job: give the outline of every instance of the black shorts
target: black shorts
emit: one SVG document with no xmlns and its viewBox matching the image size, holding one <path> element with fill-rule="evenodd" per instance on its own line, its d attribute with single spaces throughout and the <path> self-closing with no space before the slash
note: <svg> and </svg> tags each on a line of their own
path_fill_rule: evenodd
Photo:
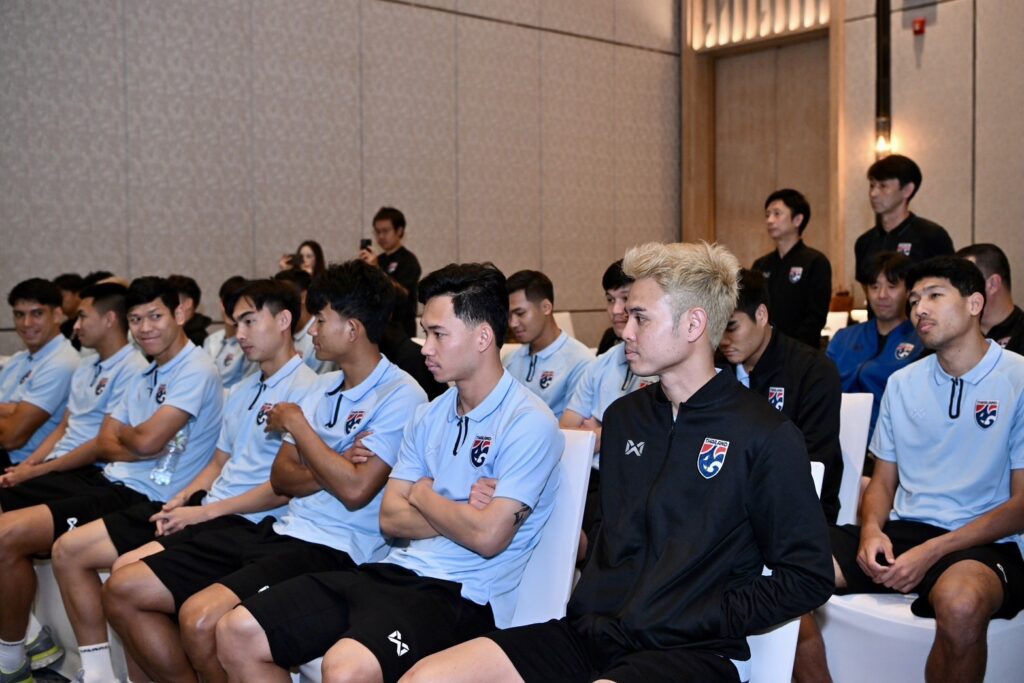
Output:
<svg viewBox="0 0 1024 683">
<path fill-rule="evenodd" d="M 70 470 L 53 472 L 31 479 L 13 487 L 0 489 L 0 509 L 7 512 L 43 504 L 55 500 L 82 495 L 84 491 L 93 487 L 101 487 L 110 482 L 102 474 L 102 470 L 92 464 Z"/>
<path fill-rule="evenodd" d="M 150 521 L 151 517 L 163 508 L 163 503 L 151 501 L 147 499 L 127 508 L 104 515 L 102 519 L 107 530 L 108 535 L 119 555 L 129 552 L 151 541 L 156 540 L 156 524 Z M 201 504 L 202 499 L 205 495 L 206 491 L 196 491 L 185 504 L 191 506 Z"/>
<path fill-rule="evenodd" d="M 55 500 L 45 503 L 49 509 L 53 518 L 55 540 L 68 531 L 96 520 L 111 512 L 124 509 L 140 503 L 150 502 L 146 496 L 119 482 L 113 482 L 104 478 L 106 484 L 88 489 L 77 496 Z"/>
<path fill-rule="evenodd" d="M 485 635 L 500 647 L 526 683 L 584 683 L 605 678 L 621 683 L 692 683 L 739 682 L 738 670 L 728 658 L 706 650 L 683 648 L 660 650 L 645 650 L 615 654 L 584 637 L 564 618 L 543 623 L 495 631 Z"/>
<path fill-rule="evenodd" d="M 934 618 L 935 612 L 927 597 L 943 572 L 955 563 L 965 560 L 975 560 L 989 567 L 999 579 L 1003 587 L 1003 602 L 993 618 L 1012 619 L 1024 606 L 1024 560 L 1016 543 L 994 543 L 954 552 L 939 559 L 926 573 L 921 582 L 910 591 L 919 595 L 910 607 L 916 616 Z M 857 593 L 894 593 L 895 591 L 875 582 L 861 569 L 856 560 L 860 542 L 860 527 L 853 525 L 829 528 L 833 555 L 847 582 L 847 588 L 835 590 L 838 594 Z M 891 519 L 882 530 L 891 540 L 895 557 L 931 539 L 949 532 L 944 529 L 923 523 Z"/>
<path fill-rule="evenodd" d="M 355 564 L 346 553 L 326 546 L 279 534 L 273 530 L 274 518 L 267 517 L 257 525 L 242 517 L 233 515 L 183 529 L 181 534 L 188 532 L 189 538 L 175 538 L 178 534 L 168 536 L 164 551 L 142 559 L 173 596 L 177 610 L 191 596 L 215 583 L 222 584 L 243 600 L 271 586 L 308 572 L 323 572 L 352 568 Z"/>
<path fill-rule="evenodd" d="M 263 592 L 242 602 L 265 630 L 275 663 L 286 668 L 298 665 L 323 655 L 341 638 L 350 638 L 369 648 L 381 666 L 384 681 L 397 681 L 418 659 L 494 630 L 492 611 L 489 606 L 483 606 L 461 597 L 461 584 L 417 575 L 397 565 L 379 563 L 362 565 L 352 570 L 304 575 Z"/>
</svg>

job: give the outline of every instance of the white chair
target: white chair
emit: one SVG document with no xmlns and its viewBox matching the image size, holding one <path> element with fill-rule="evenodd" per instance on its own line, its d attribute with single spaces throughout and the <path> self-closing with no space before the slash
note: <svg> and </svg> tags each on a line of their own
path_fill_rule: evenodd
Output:
<svg viewBox="0 0 1024 683">
<path fill-rule="evenodd" d="M 840 432 L 840 441 L 844 468 L 840 486 L 839 497 L 841 506 L 837 521 L 839 525 L 856 523 L 860 493 L 861 479 L 870 426 L 870 420 L 873 402 L 873 395 L 869 393 L 842 393 Z"/>
<path fill-rule="evenodd" d="M 849 313 L 844 311 L 827 312 L 826 326 L 822 329 L 821 335 L 831 338 L 838 330 L 847 327 L 849 320 Z"/>
<path fill-rule="evenodd" d="M 509 355 L 513 353 L 522 346 L 522 344 L 513 342 L 505 342 L 502 346 L 500 350 L 500 358 L 504 361 Z"/>
<path fill-rule="evenodd" d="M 867 321 L 869 316 L 867 309 L 852 309 L 849 314 L 851 319 L 854 324 L 859 324 Z"/>
<path fill-rule="evenodd" d="M 567 333 L 571 337 L 575 338 L 574 327 L 572 320 L 571 313 L 567 311 L 553 312 L 554 319 L 559 328 Z"/>
</svg>

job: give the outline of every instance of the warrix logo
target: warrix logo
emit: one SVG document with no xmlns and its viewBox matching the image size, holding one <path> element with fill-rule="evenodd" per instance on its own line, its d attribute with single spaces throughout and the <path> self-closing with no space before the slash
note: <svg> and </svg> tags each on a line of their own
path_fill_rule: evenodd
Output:
<svg viewBox="0 0 1024 683">
<path fill-rule="evenodd" d="M 625 455 L 634 455 L 638 457 L 642 455 L 645 446 L 645 442 L 635 442 L 631 440 L 626 441 Z"/>
<path fill-rule="evenodd" d="M 365 415 L 365 411 L 357 410 L 351 412 L 348 416 L 345 423 L 346 434 L 351 433 L 353 429 L 361 423 Z"/>
<path fill-rule="evenodd" d="M 71 531 L 75 529 L 78 523 L 77 517 L 70 517 L 65 520 L 68 526 L 68 531 Z"/>
<path fill-rule="evenodd" d="M 394 630 L 388 637 L 389 641 L 396 645 L 396 651 L 398 656 L 401 656 L 405 654 L 409 651 L 409 646 L 403 642 L 401 633 L 397 630 Z"/>
</svg>

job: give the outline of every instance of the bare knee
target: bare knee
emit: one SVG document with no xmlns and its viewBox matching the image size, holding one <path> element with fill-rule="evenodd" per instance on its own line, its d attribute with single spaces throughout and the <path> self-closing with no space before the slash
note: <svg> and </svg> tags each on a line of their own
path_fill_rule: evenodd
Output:
<svg viewBox="0 0 1024 683">
<path fill-rule="evenodd" d="M 380 664 L 370 650 L 360 643 L 350 639 L 342 639 L 331 648 L 324 657 L 321 670 L 323 683 L 375 683 L 383 680 Z"/>
<path fill-rule="evenodd" d="M 104 611 L 108 616 L 115 616 L 134 604 L 135 598 L 140 595 L 144 584 L 142 573 L 134 568 L 130 567 L 125 570 L 111 574 L 107 581 L 102 585 L 101 598 Z"/>
<path fill-rule="evenodd" d="M 965 631 L 976 631 L 987 624 L 992 614 L 989 601 L 982 592 L 969 585 L 965 585 L 955 589 L 933 590 L 930 598 L 936 613 L 937 629 L 948 630 L 955 633 L 967 635 Z"/>
<path fill-rule="evenodd" d="M 237 607 L 223 615 L 217 623 L 215 629 L 217 648 L 217 656 L 223 666 L 230 670 L 237 664 L 236 659 L 242 661 L 251 659 L 253 655 L 251 644 L 264 633 L 259 623 L 251 613 L 243 607 Z"/>
<path fill-rule="evenodd" d="M 182 636 L 190 642 L 209 642 L 215 635 L 218 622 L 224 615 L 226 610 L 223 606 L 212 601 L 202 592 L 191 597 L 182 604 L 179 613 L 179 620 Z"/>
</svg>

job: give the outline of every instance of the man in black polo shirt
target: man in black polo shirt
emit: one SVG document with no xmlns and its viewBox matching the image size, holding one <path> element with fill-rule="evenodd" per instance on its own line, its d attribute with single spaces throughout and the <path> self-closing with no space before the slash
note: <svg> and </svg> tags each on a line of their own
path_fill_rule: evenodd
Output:
<svg viewBox="0 0 1024 683">
<path fill-rule="evenodd" d="M 821 505 L 829 522 L 835 522 L 839 509 L 839 490 L 843 468 L 839 438 L 841 395 L 841 380 L 837 369 L 831 360 L 786 336 L 772 326 L 769 305 L 770 299 L 764 278 L 755 271 L 741 271 L 738 304 L 729 321 L 720 345 L 721 354 L 733 367 L 738 381 L 768 399 L 771 405 L 787 416 L 803 433 L 810 460 L 821 462 L 826 466 L 821 495 Z"/>
<path fill-rule="evenodd" d="M 416 336 L 417 332 L 415 323 L 417 295 L 417 284 L 421 275 L 421 267 L 415 255 L 403 246 L 406 219 L 401 211 L 395 208 L 385 206 L 380 209 L 373 218 L 373 228 L 376 240 L 383 253 L 377 255 L 368 247 L 360 251 L 359 258 L 371 265 L 377 265 L 390 277 L 398 296 L 395 306 L 393 319 L 399 323 L 409 336 Z"/>
<path fill-rule="evenodd" d="M 945 229 L 937 224 L 909 212 L 909 203 L 922 185 L 922 172 L 913 160 L 901 155 L 891 155 L 877 161 L 868 169 L 869 199 L 876 216 L 876 225 L 861 235 L 855 244 L 856 278 L 858 282 L 866 281 L 864 272 L 872 256 L 881 252 L 897 252 L 907 256 L 915 263 L 940 255 L 952 255 L 954 251 L 952 241 Z"/>
<path fill-rule="evenodd" d="M 981 271 L 985 279 L 985 305 L 981 318 L 981 330 L 987 338 L 993 339 L 1003 347 L 1019 354 L 1024 354 L 1024 310 L 1015 305 L 1012 297 L 1010 267 L 1009 262 L 1004 252 L 998 246 L 988 243 L 979 243 L 962 248 L 956 254 L 973 262 Z"/>
<path fill-rule="evenodd" d="M 767 232 L 776 244 L 776 250 L 757 259 L 753 265 L 753 270 L 761 272 L 766 279 L 771 298 L 777 303 L 773 311 L 773 325 L 789 336 L 816 349 L 821 347 L 821 331 L 825 325 L 831 297 L 832 280 L 831 265 L 826 255 L 804 244 L 801 238 L 811 218 L 810 206 L 805 197 L 798 191 L 786 188 L 772 193 L 765 201 L 765 216 Z"/>
</svg>

